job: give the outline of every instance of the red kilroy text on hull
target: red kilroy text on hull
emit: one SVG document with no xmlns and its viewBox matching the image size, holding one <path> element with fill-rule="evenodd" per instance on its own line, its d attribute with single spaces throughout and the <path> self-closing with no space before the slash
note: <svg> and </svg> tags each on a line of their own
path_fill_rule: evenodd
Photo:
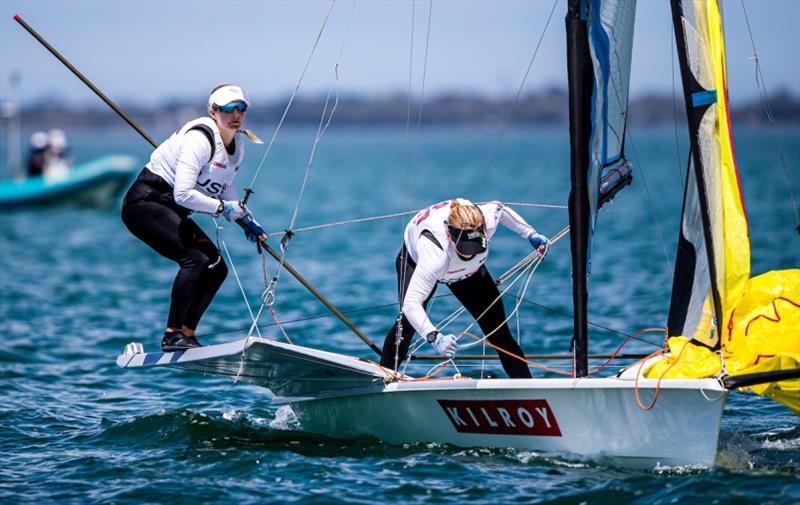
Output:
<svg viewBox="0 0 800 505">
<path fill-rule="evenodd" d="M 555 417 L 547 401 L 541 400 L 437 400 L 443 410 L 457 431 L 464 433 L 501 434 L 512 435 L 561 436 L 561 432 Z"/>
</svg>

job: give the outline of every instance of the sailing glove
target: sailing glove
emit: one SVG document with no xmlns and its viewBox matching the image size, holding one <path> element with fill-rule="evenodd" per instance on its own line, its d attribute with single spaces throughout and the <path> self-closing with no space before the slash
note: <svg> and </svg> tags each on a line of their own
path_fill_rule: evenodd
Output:
<svg viewBox="0 0 800 505">
<path fill-rule="evenodd" d="M 237 221 L 241 218 L 247 214 L 247 212 L 243 207 L 240 202 L 236 201 L 227 200 L 222 202 L 222 209 L 221 213 L 225 218 L 229 222 Z"/>
<path fill-rule="evenodd" d="M 432 345 L 439 354 L 451 359 L 454 357 L 458 347 L 456 337 L 452 334 L 438 334 Z"/>
<path fill-rule="evenodd" d="M 546 237 L 539 233 L 533 233 L 528 239 L 533 248 L 540 252 L 540 253 L 544 253 L 546 249 L 549 245 L 551 241 Z"/>
<path fill-rule="evenodd" d="M 246 238 L 250 241 L 255 243 L 257 248 L 258 254 L 262 254 L 261 237 L 267 237 L 265 230 L 261 226 L 248 211 L 246 214 L 235 221 L 243 228 Z"/>
</svg>

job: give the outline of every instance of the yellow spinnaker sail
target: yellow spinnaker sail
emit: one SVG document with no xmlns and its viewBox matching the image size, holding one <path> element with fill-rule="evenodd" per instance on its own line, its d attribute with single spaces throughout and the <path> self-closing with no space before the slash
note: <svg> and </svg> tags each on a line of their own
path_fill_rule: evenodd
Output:
<svg viewBox="0 0 800 505">
<path fill-rule="evenodd" d="M 732 311 L 729 327 L 722 329 L 721 357 L 707 348 L 693 345 L 685 337 L 673 337 L 668 340 L 669 355 L 645 372 L 647 377 L 682 378 L 710 377 L 719 374 L 723 360 L 729 375 L 741 375 L 762 372 L 800 368 L 800 268 L 768 272 L 750 279 L 746 284 L 739 302 Z M 800 378 L 753 386 L 746 388 L 784 404 L 800 416 Z"/>
<path fill-rule="evenodd" d="M 717 0 L 694 0 L 683 4 L 684 15 L 682 21 L 690 70 L 704 91 L 692 93 L 699 107 L 714 101 L 705 111 L 698 125 L 697 142 L 701 163 L 695 168 L 700 171 L 707 201 L 706 215 L 711 233 L 710 262 L 715 266 L 716 278 L 710 279 L 719 296 L 721 316 L 716 329 L 711 330 L 714 312 L 710 289 L 704 304 L 700 321 L 693 335 L 672 336 L 668 340 L 669 354 L 645 373 L 647 377 L 681 378 L 714 376 L 720 373 L 722 362 L 730 375 L 800 368 L 800 269 L 773 271 L 750 279 L 750 248 L 746 218 L 735 161 L 729 121 L 723 28 Z M 750 387 L 753 392 L 765 395 L 783 403 L 800 416 L 800 378 Z M 720 356 L 709 349 L 719 346 Z M 690 340 L 707 345 L 689 345 Z"/>
<path fill-rule="evenodd" d="M 719 172 L 721 187 L 722 226 L 725 273 L 720 292 L 724 322 L 728 321 L 732 311 L 738 302 L 750 275 L 750 248 L 747 223 L 734 156 L 733 146 L 730 129 L 724 43 L 722 21 L 716 0 L 704 0 L 695 2 L 705 4 L 708 18 L 708 42 L 717 96 L 716 107 L 717 116 L 716 129 L 711 135 L 719 144 Z M 716 167 L 706 167 L 708 171 Z"/>
</svg>

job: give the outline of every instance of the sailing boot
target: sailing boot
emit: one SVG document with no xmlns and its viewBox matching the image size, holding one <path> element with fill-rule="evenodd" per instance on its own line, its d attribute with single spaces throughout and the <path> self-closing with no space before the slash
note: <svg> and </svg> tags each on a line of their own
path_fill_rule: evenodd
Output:
<svg viewBox="0 0 800 505">
<path fill-rule="evenodd" d="M 184 351 L 192 348 L 203 347 L 198 341 L 195 336 L 187 336 L 179 331 L 169 331 L 164 333 L 164 335 L 161 341 L 161 348 L 163 352 L 171 352 Z"/>
</svg>

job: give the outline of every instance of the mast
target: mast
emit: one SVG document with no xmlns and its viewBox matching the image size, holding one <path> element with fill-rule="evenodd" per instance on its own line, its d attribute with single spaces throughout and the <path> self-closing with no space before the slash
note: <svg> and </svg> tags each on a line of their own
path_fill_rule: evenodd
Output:
<svg viewBox="0 0 800 505">
<path fill-rule="evenodd" d="M 591 112 L 594 75 L 589 47 L 587 22 L 588 4 L 585 0 L 570 0 L 566 19 L 569 104 L 570 144 L 570 172 L 571 188 L 569 199 L 570 246 L 572 262 L 573 298 L 574 325 L 573 330 L 574 360 L 574 377 L 585 377 L 588 373 L 588 321 L 587 316 L 588 284 L 589 206 L 588 183 L 589 149 L 592 130 Z"/>
<path fill-rule="evenodd" d="M 574 330 L 573 334 L 575 377 L 585 377 L 588 373 L 588 328 L 587 305 L 593 236 L 599 208 L 631 180 L 631 168 L 625 156 L 624 149 L 626 129 L 631 56 L 636 3 L 632 1 L 602 0 L 570 0 L 566 19 L 569 93 L 571 191 L 569 198 L 569 209 L 573 286 Z"/>
</svg>

